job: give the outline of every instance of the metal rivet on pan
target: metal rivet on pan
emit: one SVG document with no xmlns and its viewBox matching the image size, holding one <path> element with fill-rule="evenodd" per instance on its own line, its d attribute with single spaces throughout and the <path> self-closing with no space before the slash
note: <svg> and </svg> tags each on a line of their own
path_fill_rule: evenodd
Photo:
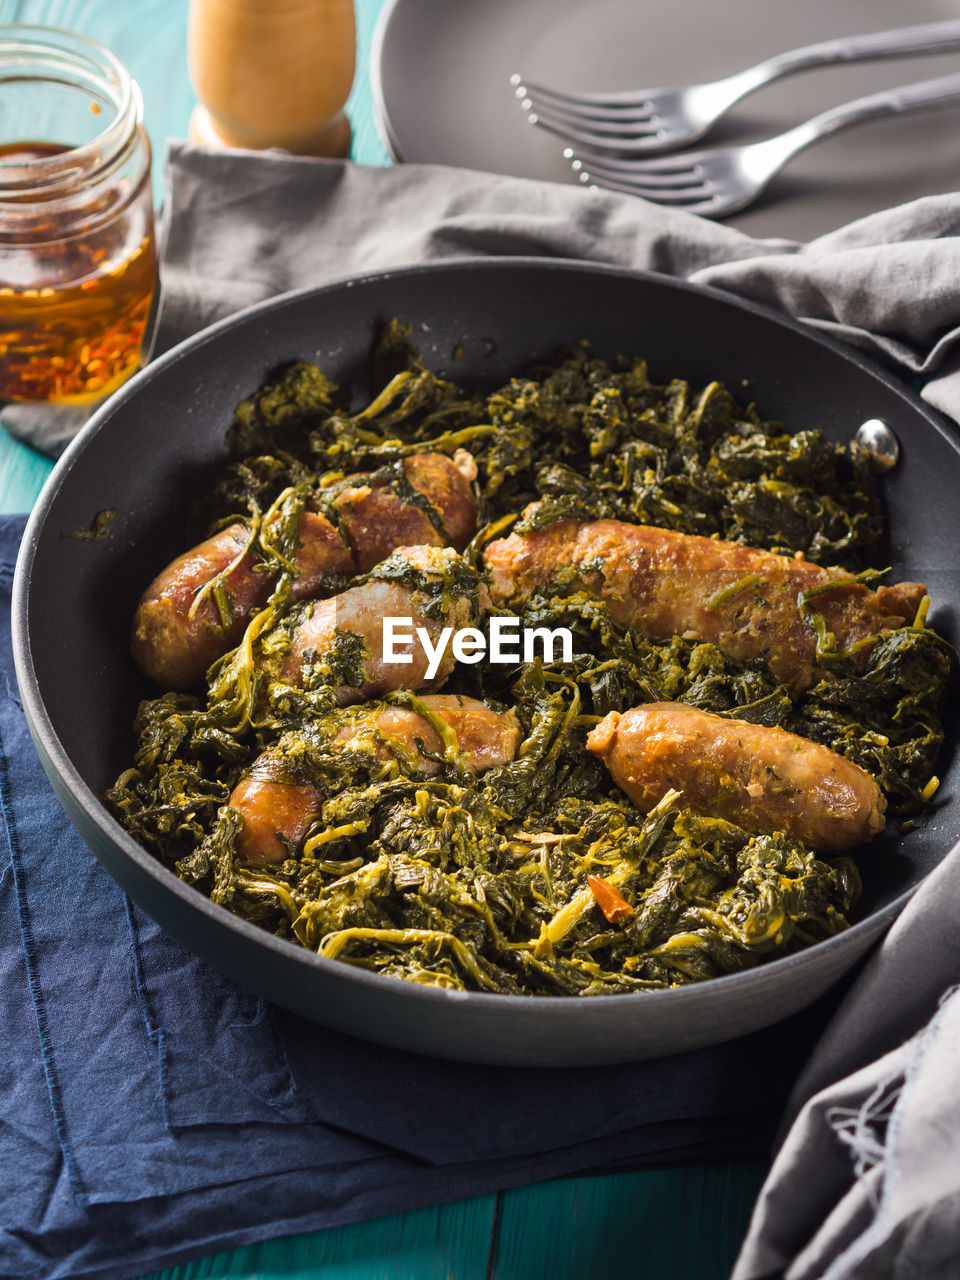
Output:
<svg viewBox="0 0 960 1280">
<path fill-rule="evenodd" d="M 900 446 L 896 436 L 883 420 L 875 418 L 863 422 L 855 433 L 854 441 L 869 453 L 877 471 L 887 471 L 896 466 L 900 455 Z"/>
</svg>

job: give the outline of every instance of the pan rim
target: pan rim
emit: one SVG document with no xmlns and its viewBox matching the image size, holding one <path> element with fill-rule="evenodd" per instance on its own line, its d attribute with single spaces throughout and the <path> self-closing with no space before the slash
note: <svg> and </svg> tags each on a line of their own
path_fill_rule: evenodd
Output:
<svg viewBox="0 0 960 1280">
<path fill-rule="evenodd" d="M 531 1000 L 551 1023 L 574 1016 L 581 1029 L 592 1020 L 603 1022 L 613 1001 L 621 1009 L 627 993 L 590 996 L 529 996 L 453 990 L 408 982 L 328 959 L 271 934 L 215 904 L 183 881 L 131 837 L 82 778 L 61 743 L 41 697 L 29 643 L 32 566 L 48 515 L 74 462 L 118 411 L 187 353 L 197 351 L 227 333 L 297 303 L 354 288 L 373 287 L 386 280 L 461 272 L 529 270 L 572 275 L 605 275 L 711 298 L 802 336 L 874 378 L 922 416 L 955 453 L 960 454 L 960 438 L 930 405 L 883 367 L 804 322 L 728 292 L 657 272 L 583 260 L 504 255 L 452 258 L 345 276 L 320 286 L 309 286 L 262 300 L 197 332 L 151 361 L 97 410 L 60 458 L 30 513 L 15 571 L 12 598 L 12 630 L 15 667 L 28 725 L 43 765 L 56 790 L 59 781 L 95 827 L 166 894 L 195 909 L 213 925 L 275 953 L 282 961 L 300 966 L 304 975 L 319 971 L 333 979 L 389 993 L 413 1007 L 469 1003 L 473 1008 L 517 1013 L 531 1008 Z M 777 984 L 787 967 L 794 971 L 822 957 L 871 941 L 882 933 L 923 883 L 926 877 L 840 934 L 746 970 L 686 986 L 642 993 L 644 1008 L 670 1001 L 672 1009 L 695 1008 L 715 990 L 718 981 L 747 995 L 757 995 Z M 960 839 L 942 854 L 944 859 L 960 845 Z"/>
</svg>

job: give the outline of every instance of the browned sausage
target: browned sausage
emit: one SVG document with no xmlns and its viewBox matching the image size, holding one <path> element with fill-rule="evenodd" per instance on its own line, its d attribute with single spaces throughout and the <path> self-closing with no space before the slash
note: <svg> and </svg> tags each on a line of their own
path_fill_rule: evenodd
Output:
<svg viewBox="0 0 960 1280">
<path fill-rule="evenodd" d="M 434 510 L 440 529 L 422 507 L 403 500 L 385 478 L 367 484 L 362 476 L 348 477 L 355 484 L 340 489 L 334 500 L 353 554 L 355 570 L 366 572 L 385 558 L 398 546 L 411 545 L 452 546 L 461 551 L 475 532 L 477 508 L 470 482 L 476 475 L 476 465 L 471 455 L 459 449 L 452 459 L 440 454 L 415 454 L 405 459 L 403 465 L 407 483 L 426 498 Z"/>
<path fill-rule="evenodd" d="M 323 801 L 320 791 L 311 785 L 291 780 L 283 771 L 282 762 L 270 752 L 264 752 L 254 763 L 248 776 L 240 781 L 231 793 L 228 804 L 240 812 L 242 823 L 236 842 L 236 853 L 245 861 L 274 863 L 283 861 L 301 841 L 312 823 L 319 815 Z"/>
<path fill-rule="evenodd" d="M 875 780 L 861 768 L 826 747 L 785 731 L 718 716 L 678 703 L 650 703 L 622 713 L 612 712 L 587 736 L 587 747 L 603 760 L 616 783 L 641 810 L 648 811 L 673 787 L 682 793 L 681 804 L 701 815 L 722 818 L 753 832 L 784 832 L 818 851 L 835 852 L 869 841 L 884 825 L 885 800 Z"/>
<path fill-rule="evenodd" d="M 324 799 L 316 787 L 290 776 L 275 753 L 267 750 L 254 763 L 249 773 L 234 789 L 227 803 L 240 812 L 242 823 L 235 850 L 246 862 L 273 863 L 283 861 L 300 843 L 320 813 Z M 333 742 L 345 748 L 371 748 L 381 760 L 401 756 L 404 761 L 416 763 L 418 773 L 435 776 L 443 768 L 439 761 L 427 757 L 442 755 L 445 745 L 431 721 L 408 707 L 381 706 L 360 709 L 351 714 Z M 428 710 L 448 723 L 457 736 L 461 765 L 473 773 L 513 760 L 522 734 L 514 712 L 498 713 L 476 699 L 449 695 L 425 695 L 421 701 Z"/>
<path fill-rule="evenodd" d="M 854 646 L 855 656 L 863 662 L 877 632 L 912 621 L 926 588 L 917 583 L 904 583 L 874 591 L 843 570 L 734 543 L 611 520 L 585 521 L 563 520 L 527 534 L 513 534 L 488 546 L 484 558 L 494 603 L 522 604 L 537 588 L 545 586 L 560 568 L 572 569 L 576 576 L 573 586 L 604 602 L 614 620 L 662 641 L 676 634 L 712 643 L 738 662 L 764 657 L 777 677 L 798 691 L 808 687 L 818 675 L 816 633 L 801 611 L 798 596 L 837 583 L 810 600 L 843 650 Z"/>
<path fill-rule="evenodd" d="M 469 772 L 477 773 L 514 759 L 521 735 L 520 725 L 513 710 L 498 714 L 479 700 L 459 695 L 427 695 L 420 699 L 424 706 L 450 726 L 456 736 L 462 766 Z M 372 709 L 365 708 L 345 725 L 335 740 L 345 747 L 372 734 L 377 740 L 377 754 L 384 758 L 395 754 L 398 744 L 401 752 L 419 756 L 418 771 L 429 775 L 439 773 L 442 767 L 439 762 L 423 756 L 443 755 L 444 743 L 431 722 L 410 708 L 394 706 Z"/>
<path fill-rule="evenodd" d="M 367 653 L 363 663 L 364 683 L 359 687 L 342 687 L 337 694 L 343 706 L 396 690 L 435 689 L 441 687 L 451 672 L 455 661 L 448 643 L 436 671 L 429 675 L 430 659 L 427 649 L 415 635 L 416 628 L 425 628 L 432 646 L 436 646 L 443 628 L 459 629 L 475 622 L 473 603 L 466 597 L 455 598 L 440 619 L 429 619 L 423 612 L 424 602 L 420 590 L 397 582 L 372 579 L 334 597 L 313 604 L 308 617 L 297 627 L 280 669 L 281 678 L 292 685 L 301 685 L 305 664 L 315 655 L 329 652 L 341 631 L 362 638 Z M 429 579 L 440 576 L 457 556 L 450 548 L 422 547 L 397 548 L 396 554 Z M 386 657 L 383 621 L 388 617 L 411 618 L 413 639 L 407 643 L 396 643 L 394 652 L 408 657 L 408 661 Z"/>
<path fill-rule="evenodd" d="M 256 571 L 254 555 L 243 553 L 252 535 L 239 521 L 177 558 L 147 587 L 134 616 L 132 654 L 143 671 L 166 689 L 184 690 L 196 684 L 212 662 L 238 643 L 252 613 L 264 605 L 276 583 L 273 576 Z M 333 500 L 343 534 L 323 515 L 307 510 L 301 518 L 294 596 L 299 599 L 315 598 L 330 575 L 368 570 L 398 546 L 415 544 L 464 546 L 474 532 L 477 512 L 471 482 L 477 469 L 468 452 L 459 449 L 452 459 L 440 454 L 413 455 L 402 462 L 407 484 L 425 498 L 435 512 L 442 533 L 421 506 L 401 500 L 383 477 L 368 484 L 365 476 L 352 476 L 338 486 Z M 189 617 L 196 594 L 233 565 L 223 583 L 231 609 L 226 627 L 222 625 L 214 599 L 208 594 Z"/>
<path fill-rule="evenodd" d="M 147 588 L 135 614 L 132 639 L 132 654 L 143 671 L 166 689 L 183 690 L 195 685 L 210 664 L 238 643 L 252 614 L 264 605 L 275 585 L 272 576 L 255 571 L 255 557 L 245 550 L 252 536 L 246 526 L 236 522 L 173 561 Z M 317 513 L 305 512 L 301 518 L 300 545 L 297 563 L 302 575 L 294 582 L 294 594 L 307 599 L 316 592 L 329 574 L 351 572 L 353 564 L 350 554 L 330 522 Z M 226 627 L 222 627 L 215 602 L 210 594 L 200 601 L 192 619 L 189 612 L 198 592 L 236 561 L 223 581 L 230 609 Z"/>
</svg>

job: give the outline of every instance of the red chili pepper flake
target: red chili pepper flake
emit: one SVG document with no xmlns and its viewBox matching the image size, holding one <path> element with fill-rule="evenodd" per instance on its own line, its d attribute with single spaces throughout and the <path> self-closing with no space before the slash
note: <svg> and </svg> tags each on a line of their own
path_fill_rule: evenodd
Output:
<svg viewBox="0 0 960 1280">
<path fill-rule="evenodd" d="M 608 921 L 614 925 L 634 914 L 634 909 L 613 886 L 600 877 L 593 875 L 587 875 L 587 882 L 601 910 Z"/>
<path fill-rule="evenodd" d="M 152 230 L 136 241 L 130 214 L 121 212 L 109 219 L 105 212 L 121 199 L 120 187 L 89 202 L 90 227 L 79 233 L 73 223 L 80 214 L 71 207 L 69 221 L 58 211 L 24 224 L 30 229 L 15 233 L 7 246 L 18 283 L 9 283 L 0 269 L 0 399 L 85 403 L 102 398 L 132 374 L 140 363 L 142 341 L 156 283 L 156 253 Z M 67 148 L 47 143 L 0 144 L 0 159 L 32 160 L 59 154 Z M 40 241 L 42 252 L 31 244 Z"/>
</svg>

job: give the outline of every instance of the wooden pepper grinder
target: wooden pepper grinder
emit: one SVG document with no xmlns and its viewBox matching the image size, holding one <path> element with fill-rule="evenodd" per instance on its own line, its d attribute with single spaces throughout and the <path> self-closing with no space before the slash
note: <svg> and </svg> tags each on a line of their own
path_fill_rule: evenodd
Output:
<svg viewBox="0 0 960 1280">
<path fill-rule="evenodd" d="M 351 127 L 343 109 L 354 77 L 356 48 L 353 0 L 190 0 L 188 30 L 188 57 L 192 82 L 199 101 L 191 119 L 190 138 L 206 144 L 260 149 L 278 147 L 303 156 L 346 156 L 351 143 Z"/>
</svg>

